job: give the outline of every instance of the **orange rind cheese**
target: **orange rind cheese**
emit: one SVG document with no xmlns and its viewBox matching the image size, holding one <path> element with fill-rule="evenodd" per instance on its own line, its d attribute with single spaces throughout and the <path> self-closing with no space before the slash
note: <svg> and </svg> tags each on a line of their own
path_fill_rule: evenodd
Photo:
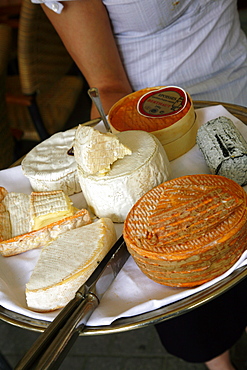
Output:
<svg viewBox="0 0 247 370">
<path fill-rule="evenodd" d="M 139 108 L 140 101 L 148 94 L 154 93 L 155 94 L 164 89 L 161 87 L 154 87 L 140 90 L 130 94 L 116 102 L 110 110 L 109 113 L 108 118 L 111 129 L 113 133 L 130 130 L 142 130 L 154 134 L 160 141 L 167 153 L 169 160 L 172 160 L 184 154 L 194 146 L 196 142 L 197 126 L 196 117 L 192 101 L 189 95 L 186 92 L 186 101 L 181 110 L 179 110 L 173 114 L 168 114 L 155 116 L 142 114 Z"/>
<path fill-rule="evenodd" d="M 149 92 L 157 90 L 162 87 L 154 87 L 152 88 L 146 88 L 132 93 L 124 97 L 114 104 L 109 113 L 109 120 L 112 128 L 120 132 L 128 130 L 142 130 L 147 132 L 151 132 L 163 129 L 169 127 L 182 118 L 188 112 L 190 108 L 192 103 L 190 99 L 188 99 L 186 106 L 181 112 L 174 115 L 169 116 L 164 119 L 158 118 L 149 118 L 141 115 L 138 111 L 137 106 L 138 102 L 143 95 Z"/>
<path fill-rule="evenodd" d="M 191 175 L 174 179 L 166 182 L 149 191 L 132 207 L 124 223 L 124 238 L 128 249 L 140 269 L 151 279 L 160 284 L 176 287 L 194 287 L 207 282 L 221 275 L 234 265 L 246 249 L 247 225 L 247 194 L 236 182 L 221 176 L 213 175 Z"/>
</svg>

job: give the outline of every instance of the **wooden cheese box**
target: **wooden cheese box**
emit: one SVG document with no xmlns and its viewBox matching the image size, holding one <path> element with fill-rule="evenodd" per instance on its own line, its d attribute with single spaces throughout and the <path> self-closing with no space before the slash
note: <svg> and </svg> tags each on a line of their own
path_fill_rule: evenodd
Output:
<svg viewBox="0 0 247 370">
<path fill-rule="evenodd" d="M 181 89 L 177 87 L 154 87 L 140 90 L 126 96 L 114 104 L 109 113 L 108 118 L 111 129 L 113 133 L 129 130 L 141 130 L 150 132 L 158 138 L 165 150 L 170 161 L 184 154 L 192 148 L 196 144 L 197 126 L 196 115 L 194 110 L 193 103 L 189 95 Z M 178 106 L 179 100 L 184 100 L 179 108 Z M 183 96 L 181 98 L 178 92 L 182 91 Z M 162 111 L 163 105 L 167 111 Z"/>
</svg>

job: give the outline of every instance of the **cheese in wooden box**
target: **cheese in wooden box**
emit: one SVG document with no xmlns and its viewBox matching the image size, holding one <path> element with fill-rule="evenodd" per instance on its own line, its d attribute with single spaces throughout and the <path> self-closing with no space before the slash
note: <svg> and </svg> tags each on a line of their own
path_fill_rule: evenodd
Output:
<svg viewBox="0 0 247 370">
<path fill-rule="evenodd" d="M 108 117 L 109 123 L 113 133 L 129 130 L 141 130 L 149 132 L 156 136 L 163 146 L 170 161 L 184 154 L 192 148 L 196 144 L 197 124 L 196 117 L 192 101 L 188 93 L 179 87 L 173 86 L 161 87 L 146 88 L 135 92 L 124 97 L 114 104 L 109 113 Z"/>
</svg>

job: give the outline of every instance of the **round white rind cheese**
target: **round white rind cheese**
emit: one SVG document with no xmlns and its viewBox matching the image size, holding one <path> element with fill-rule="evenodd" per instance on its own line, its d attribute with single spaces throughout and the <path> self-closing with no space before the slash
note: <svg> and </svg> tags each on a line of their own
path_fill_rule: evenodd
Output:
<svg viewBox="0 0 247 370">
<path fill-rule="evenodd" d="M 158 139 L 153 135 L 143 131 L 134 130 L 121 132 L 116 135 L 119 139 L 121 143 L 129 147 L 132 152 L 132 155 L 126 155 L 123 159 L 119 159 L 113 163 L 111 170 L 104 176 L 85 174 L 82 169 L 78 166 L 78 172 L 80 184 L 85 198 L 89 207 L 97 217 L 106 217 L 111 218 L 113 222 L 124 222 L 129 211 L 136 201 L 149 190 L 169 179 L 170 171 L 170 164 L 165 151 Z"/>
<path fill-rule="evenodd" d="M 42 191 L 63 190 L 68 195 L 72 195 L 81 191 L 80 185 L 77 172 L 77 165 L 74 156 L 68 155 L 68 151 L 73 145 L 76 129 L 72 129 L 64 132 L 60 132 L 53 135 L 33 148 L 22 161 L 22 170 L 24 174 L 29 180 L 34 191 Z"/>
</svg>

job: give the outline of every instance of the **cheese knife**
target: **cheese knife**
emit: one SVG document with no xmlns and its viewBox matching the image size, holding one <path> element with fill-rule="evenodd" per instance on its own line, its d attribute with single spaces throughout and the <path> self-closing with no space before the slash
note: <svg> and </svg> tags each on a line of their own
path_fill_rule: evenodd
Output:
<svg viewBox="0 0 247 370">
<path fill-rule="evenodd" d="M 105 113 L 103 107 L 100 97 L 99 92 L 97 88 L 93 87 L 88 90 L 88 94 L 91 99 L 95 105 L 97 109 L 104 124 L 106 131 L 109 132 L 111 131 L 110 125 L 109 124 Z"/>
<path fill-rule="evenodd" d="M 109 124 L 105 113 L 103 107 L 100 97 L 98 89 L 95 87 L 88 89 L 88 94 L 92 101 L 95 105 L 100 115 L 101 120 L 102 119 L 106 132 L 111 132 L 111 129 Z M 98 123 L 101 121 L 97 119 L 93 119 L 95 120 L 91 120 L 89 124 L 87 123 L 81 124 L 84 125 L 93 125 L 94 123 Z M 67 152 L 67 154 L 73 156 L 74 154 L 74 150 L 72 146 Z"/>
<path fill-rule="evenodd" d="M 109 287 L 125 263 L 129 256 L 123 237 L 121 236 L 85 283 L 79 288 L 74 297 L 61 311 L 47 328 L 34 343 L 30 349 L 19 362 L 15 368 L 17 370 L 36 369 L 40 370 L 49 369 L 58 369 L 70 349 L 77 338 L 84 329 L 89 318 L 97 306 L 98 306 L 103 295 Z"/>
</svg>

